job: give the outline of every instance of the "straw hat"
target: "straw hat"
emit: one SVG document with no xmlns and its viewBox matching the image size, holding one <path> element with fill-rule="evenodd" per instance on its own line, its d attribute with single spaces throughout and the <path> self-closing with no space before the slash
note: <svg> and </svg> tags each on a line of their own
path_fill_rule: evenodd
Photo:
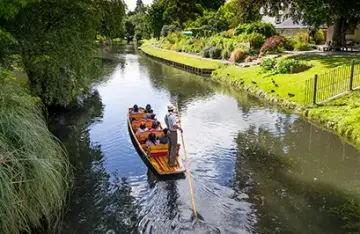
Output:
<svg viewBox="0 0 360 234">
<path fill-rule="evenodd" d="M 173 111 L 174 109 L 175 108 L 171 105 L 168 105 L 168 111 Z"/>
</svg>

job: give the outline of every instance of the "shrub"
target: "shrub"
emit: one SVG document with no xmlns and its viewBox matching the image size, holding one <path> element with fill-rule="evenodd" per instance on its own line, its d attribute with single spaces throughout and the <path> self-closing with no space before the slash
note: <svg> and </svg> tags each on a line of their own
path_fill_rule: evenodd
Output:
<svg viewBox="0 0 360 234">
<path fill-rule="evenodd" d="M 142 38 L 142 34 L 140 32 L 136 32 L 135 35 L 135 37 L 136 41 L 140 41 Z"/>
<path fill-rule="evenodd" d="M 221 51 L 221 55 L 222 59 L 229 59 L 229 58 L 231 54 L 231 50 L 230 50 L 226 48 L 225 48 Z"/>
<path fill-rule="evenodd" d="M 294 38 L 296 42 L 308 43 L 312 43 L 313 41 L 311 37 L 310 37 L 308 33 L 298 33 Z"/>
<path fill-rule="evenodd" d="M 242 62 L 246 55 L 246 53 L 243 49 L 239 48 L 237 49 L 236 49 L 231 53 L 229 61 L 236 63 L 241 62 Z"/>
<path fill-rule="evenodd" d="M 276 69 L 276 65 L 277 63 L 276 59 L 272 58 L 265 58 L 267 59 L 262 59 L 260 65 L 262 73 L 263 72 L 267 72 L 272 71 Z"/>
<path fill-rule="evenodd" d="M 279 53 L 283 51 L 284 49 L 284 43 L 285 41 L 283 37 L 279 36 L 275 36 L 268 38 L 263 45 L 260 50 L 261 54 Z"/>
<path fill-rule="evenodd" d="M 220 59 L 221 57 L 221 49 L 220 49 L 216 47 L 212 47 L 211 49 L 210 47 L 209 54 L 210 58 L 215 59 Z"/>
<path fill-rule="evenodd" d="M 193 36 L 198 38 L 203 37 L 210 37 L 216 33 L 216 29 L 211 26 L 207 25 L 203 25 L 203 26 L 195 28 L 190 28 L 189 31 L 192 31 Z"/>
<path fill-rule="evenodd" d="M 174 32 L 172 33 L 171 33 L 167 36 L 167 40 L 172 44 L 174 44 L 181 41 L 182 39 L 186 39 L 185 36 L 184 36 L 179 32 Z"/>
<path fill-rule="evenodd" d="M 235 29 L 234 33 L 235 37 L 236 35 L 245 34 L 257 33 L 261 34 L 267 38 L 276 35 L 278 35 L 278 32 L 275 27 L 270 23 L 258 22 L 254 22 L 249 24 L 244 24 L 240 25 Z"/>
<path fill-rule="evenodd" d="M 173 44 L 171 44 L 171 43 L 167 41 L 167 42 L 162 45 L 161 47 L 162 49 L 171 50 L 172 46 L 173 48 Z"/>
<path fill-rule="evenodd" d="M 265 38 L 262 34 L 254 32 L 253 33 L 247 34 L 242 34 L 237 37 L 239 41 L 243 42 L 247 42 L 250 43 L 250 47 L 252 48 L 259 49 L 263 44 L 265 40 Z"/>
<path fill-rule="evenodd" d="M 316 31 L 314 36 L 314 40 L 316 44 L 320 44 L 324 42 L 325 40 L 325 38 L 323 30 L 320 30 L 320 29 Z"/>
<path fill-rule="evenodd" d="M 164 25 L 161 31 L 161 35 L 162 37 L 166 37 L 170 34 L 177 31 L 180 31 L 180 29 L 174 25 Z"/>
<path fill-rule="evenodd" d="M 308 43 L 300 42 L 296 42 L 295 46 L 294 47 L 295 50 L 300 51 L 308 51 L 313 49 L 317 47 L 315 46 L 317 45 Z"/>
<path fill-rule="evenodd" d="M 210 51 L 212 48 L 212 46 L 207 46 L 205 47 L 201 50 L 200 55 L 205 58 L 210 58 Z"/>
<path fill-rule="evenodd" d="M 182 47 L 179 43 L 175 43 L 177 44 L 172 45 L 171 50 L 175 51 L 180 52 L 182 51 Z"/>
<path fill-rule="evenodd" d="M 284 60 L 279 60 L 276 66 L 276 69 L 277 73 L 286 74 L 286 73 L 290 73 L 291 69 L 291 67 L 297 67 L 304 66 L 308 67 L 310 66 L 306 63 L 305 62 L 293 59 L 286 59 Z"/>
<path fill-rule="evenodd" d="M 279 60 L 268 58 L 270 59 L 263 59 L 260 64 L 262 73 L 263 72 L 270 72 L 283 74 L 290 73 L 291 71 L 291 67 L 311 67 L 310 65 L 305 62 L 293 59 L 289 59 Z"/>
<path fill-rule="evenodd" d="M 222 36 L 226 38 L 231 38 L 234 34 L 235 29 L 229 29 L 229 30 L 222 32 Z"/>
<path fill-rule="evenodd" d="M 287 36 L 283 36 L 284 38 L 284 49 L 289 51 L 293 51 L 295 46 L 296 42 L 293 38 Z"/>
</svg>

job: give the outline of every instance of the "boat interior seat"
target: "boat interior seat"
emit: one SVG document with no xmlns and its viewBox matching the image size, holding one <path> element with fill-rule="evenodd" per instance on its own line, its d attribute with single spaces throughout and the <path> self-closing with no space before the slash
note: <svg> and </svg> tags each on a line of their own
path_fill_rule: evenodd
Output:
<svg viewBox="0 0 360 234">
<path fill-rule="evenodd" d="M 141 112 L 134 114 L 129 114 L 130 120 L 133 118 L 137 119 L 135 120 L 140 120 L 144 119 L 144 118 L 146 114 L 147 113 Z"/>
<path fill-rule="evenodd" d="M 140 143 L 141 144 L 145 144 L 146 140 L 148 137 L 148 136 L 151 132 L 149 131 L 142 133 L 137 133 L 136 136 L 138 140 Z M 152 132 L 156 135 L 156 137 L 161 137 L 162 135 L 162 131 L 156 131 Z"/>
<path fill-rule="evenodd" d="M 152 124 L 152 120 L 136 120 L 131 123 L 132 127 L 135 132 L 139 129 L 141 122 L 145 122 L 146 128 L 151 128 Z"/>
<path fill-rule="evenodd" d="M 167 156 L 168 154 L 168 144 L 158 144 L 160 145 L 152 146 L 148 147 L 148 155 L 151 157 L 160 157 Z"/>
</svg>

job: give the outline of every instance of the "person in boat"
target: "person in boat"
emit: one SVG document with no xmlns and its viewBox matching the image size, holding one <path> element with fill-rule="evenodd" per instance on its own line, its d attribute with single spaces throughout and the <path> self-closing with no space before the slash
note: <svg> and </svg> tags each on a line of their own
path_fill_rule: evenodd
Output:
<svg viewBox="0 0 360 234">
<path fill-rule="evenodd" d="M 146 128 L 146 123 L 145 122 L 141 122 L 140 126 L 136 133 L 143 133 L 147 131 L 149 130 Z"/>
<path fill-rule="evenodd" d="M 135 104 L 132 109 L 130 113 L 133 114 L 139 113 L 139 110 L 138 105 Z"/>
<path fill-rule="evenodd" d="M 154 133 L 150 133 L 146 141 L 146 143 L 145 143 L 147 147 L 152 146 L 158 145 L 160 143 L 159 140 L 156 139 L 156 135 Z"/>
<path fill-rule="evenodd" d="M 160 144 L 168 144 L 168 130 L 169 132 L 168 128 L 164 128 L 163 131 L 163 133 L 161 137 L 159 137 L 159 140 Z"/>
<path fill-rule="evenodd" d="M 155 120 L 155 121 L 152 122 L 152 125 L 150 131 L 161 131 L 160 122 Z"/>
<path fill-rule="evenodd" d="M 166 114 L 165 118 L 165 122 L 169 130 L 168 137 L 169 142 L 168 159 L 168 163 L 170 167 L 174 167 L 175 166 L 177 150 L 177 145 L 178 139 L 177 130 L 179 130 L 183 132 L 182 128 L 179 127 L 177 123 L 177 118 L 174 112 L 174 107 L 170 105 L 168 107 L 168 114 Z"/>
<path fill-rule="evenodd" d="M 147 119 L 151 119 L 152 116 L 155 115 L 153 112 L 152 108 L 151 110 L 148 110 L 146 116 Z"/>
<path fill-rule="evenodd" d="M 145 110 L 149 112 L 151 109 L 152 111 L 152 108 L 150 104 L 147 104 L 145 108 Z"/>
</svg>

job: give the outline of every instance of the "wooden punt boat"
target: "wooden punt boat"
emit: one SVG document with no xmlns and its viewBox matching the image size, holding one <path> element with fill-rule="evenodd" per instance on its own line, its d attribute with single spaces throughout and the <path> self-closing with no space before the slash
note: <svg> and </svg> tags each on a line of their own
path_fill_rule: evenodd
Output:
<svg viewBox="0 0 360 234">
<path fill-rule="evenodd" d="M 130 114 L 132 108 L 128 108 L 128 124 L 130 133 L 132 136 L 134 145 L 142 155 L 149 163 L 155 170 L 159 175 L 167 175 L 184 173 L 185 171 L 182 161 L 177 152 L 176 167 L 168 167 L 168 144 L 162 144 L 154 146 L 147 147 L 145 143 L 148 136 L 151 132 L 147 132 L 135 134 L 141 123 L 143 120 L 146 124 L 146 128 L 150 128 L 152 123 L 151 120 L 144 120 L 145 114 L 143 111 L 143 108 L 139 108 L 140 112 L 135 114 Z M 159 138 L 162 134 L 162 131 L 154 131 L 155 135 Z M 178 144 L 178 152 L 180 145 Z M 133 121 L 131 120 L 136 119 Z"/>
</svg>

